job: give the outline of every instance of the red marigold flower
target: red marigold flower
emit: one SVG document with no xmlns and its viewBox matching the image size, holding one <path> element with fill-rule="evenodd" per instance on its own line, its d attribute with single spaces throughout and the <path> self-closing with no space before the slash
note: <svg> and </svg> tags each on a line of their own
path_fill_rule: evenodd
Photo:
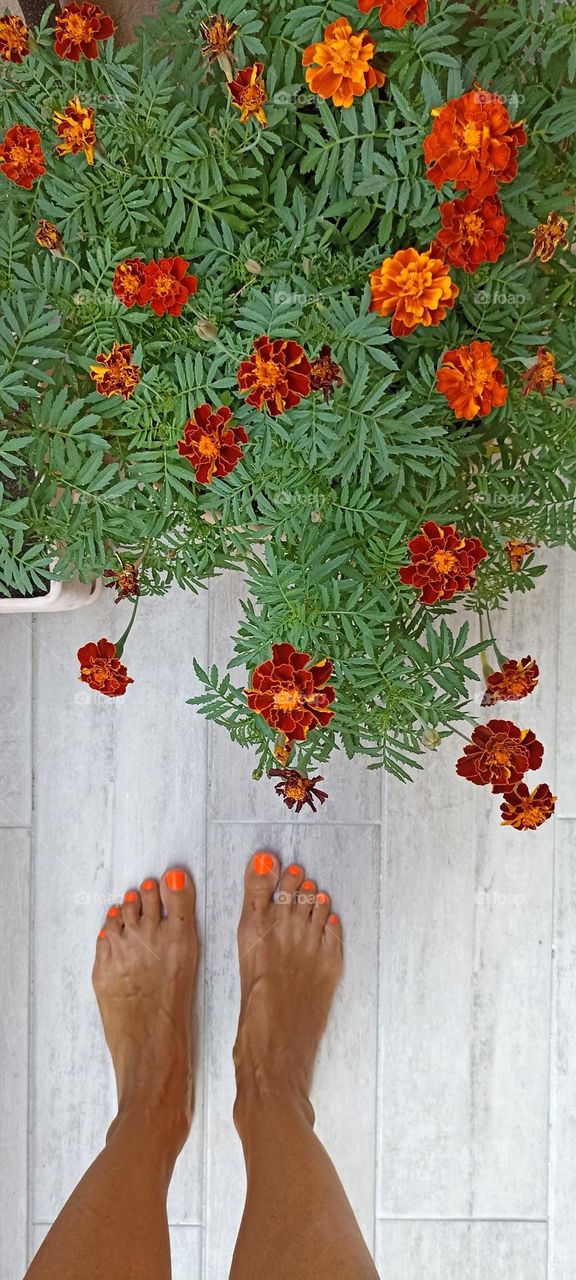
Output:
<svg viewBox="0 0 576 1280">
<path fill-rule="evenodd" d="M 327 658 L 309 667 L 310 655 L 295 650 L 291 643 L 272 645 L 272 658 L 257 667 L 252 675 L 251 687 L 246 692 L 249 708 L 256 713 L 261 715 L 268 725 L 285 735 L 288 742 L 305 740 L 310 729 L 327 726 L 334 713 L 329 707 L 335 696 L 335 689 L 327 683 L 332 675 L 332 663 Z"/>
<path fill-rule="evenodd" d="M 116 266 L 112 283 L 113 292 L 119 300 L 128 308 L 141 303 L 141 291 L 146 275 L 146 263 L 138 258 L 130 258 L 120 263 Z"/>
<path fill-rule="evenodd" d="M 494 719 L 483 725 L 477 725 L 473 731 L 471 741 L 464 749 L 463 756 L 456 762 L 456 772 L 477 785 L 490 785 L 495 793 L 509 792 L 528 770 L 538 769 L 542 763 L 543 747 L 532 730 L 522 730 L 510 721 Z"/>
<path fill-rule="evenodd" d="M 281 769 L 271 769 L 267 772 L 269 777 L 278 777 L 282 780 L 274 786 L 276 793 L 282 796 L 285 804 L 290 809 L 295 808 L 298 814 L 304 805 L 308 805 L 316 813 L 315 798 L 322 805 L 327 798 L 327 793 L 317 789 L 316 784 L 323 781 L 322 775 L 311 778 L 294 769 L 283 768 Z"/>
<path fill-rule="evenodd" d="M 53 118 L 56 124 L 56 131 L 62 141 L 56 148 L 56 153 L 60 156 L 67 154 L 76 154 L 83 152 L 89 165 L 94 164 L 94 150 L 96 142 L 94 111 L 93 107 L 84 107 L 76 95 L 69 102 L 63 112 L 53 112 Z"/>
<path fill-rule="evenodd" d="M 173 257 L 146 264 L 144 280 L 139 292 L 138 300 L 141 305 L 149 303 L 157 316 L 162 316 L 167 313 L 175 317 L 179 316 L 190 295 L 196 292 L 198 281 L 196 276 L 186 274 L 189 262 L 180 257 Z"/>
<path fill-rule="evenodd" d="M 565 385 L 565 378 L 556 370 L 555 355 L 540 345 L 537 350 L 537 360 L 522 373 L 522 380 L 524 384 L 522 395 L 535 391 L 539 391 L 543 396 L 548 389 L 554 391 L 557 385 Z"/>
<path fill-rule="evenodd" d="M 0 169 L 9 180 L 30 191 L 34 181 L 46 171 L 44 155 L 42 149 L 40 136 L 36 130 L 25 125 L 15 124 L 9 128 L 0 146 Z"/>
<path fill-rule="evenodd" d="M 127 673 L 127 669 L 116 656 L 116 645 L 105 638 L 101 638 L 97 643 L 92 642 L 85 645 L 79 649 L 77 655 L 80 666 L 80 680 L 86 683 L 92 688 L 108 696 L 113 697 L 125 695 L 127 686 L 134 681 Z"/>
<path fill-rule="evenodd" d="M 331 348 L 326 344 L 321 347 L 319 354 L 310 364 L 310 391 L 316 391 L 323 390 L 324 400 L 328 401 L 333 393 L 335 387 L 343 386 L 345 380 L 342 368 L 331 359 Z"/>
<path fill-rule="evenodd" d="M 385 83 L 385 74 L 369 65 L 376 52 L 376 46 L 367 29 L 355 34 L 346 16 L 341 17 L 325 28 L 323 40 L 309 45 L 304 51 L 302 59 L 303 66 L 307 67 L 305 79 L 312 92 L 324 99 L 332 99 L 334 106 L 347 108 L 352 106 L 355 96 L 361 96 L 375 86 L 380 87 Z"/>
<path fill-rule="evenodd" d="M 513 181 L 517 172 L 517 151 L 527 140 L 522 123 L 512 123 L 506 107 L 498 95 L 475 89 L 433 110 L 434 122 L 431 132 L 424 140 L 424 155 L 428 167 L 427 175 L 438 190 L 450 180 L 457 189 L 473 192 L 478 198 L 496 193 L 499 184 Z"/>
<path fill-rule="evenodd" d="M 430 247 L 430 253 L 469 273 L 474 273 L 482 263 L 496 261 L 505 250 L 507 220 L 497 195 L 478 198 L 475 194 L 468 194 L 464 197 L 441 203 L 439 209 L 442 225 L 441 229 Z"/>
<path fill-rule="evenodd" d="M 20 17 L 14 14 L 6 14 L 0 18 L 0 59 L 13 64 L 22 64 L 24 57 L 29 56 L 29 33 L 27 27 Z"/>
<path fill-rule="evenodd" d="M 482 703 L 483 706 L 490 706 L 500 701 L 514 701 L 522 699 L 531 693 L 538 685 L 539 671 L 538 666 L 531 656 L 517 660 L 510 660 L 504 663 L 500 671 L 489 674 L 486 681 L 487 687 Z"/>
<path fill-rule="evenodd" d="M 211 15 L 207 20 L 200 22 L 199 27 L 200 32 L 205 42 L 201 49 L 202 56 L 206 57 L 209 65 L 216 60 L 226 74 L 229 70 L 234 59 L 230 47 L 239 29 L 239 25 L 227 19 L 223 13 L 215 15 Z"/>
<path fill-rule="evenodd" d="M 529 258 L 537 257 L 544 263 L 548 262 L 554 255 L 558 247 L 566 248 L 568 244 L 565 234 L 568 227 L 568 221 L 553 210 L 548 216 L 545 224 L 540 224 L 533 230 L 533 247 Z"/>
<path fill-rule="evenodd" d="M 57 228 L 49 221 L 45 219 L 40 219 L 35 234 L 35 240 L 41 247 L 45 248 L 53 254 L 57 256 L 61 254 L 62 248 L 62 238 Z"/>
<path fill-rule="evenodd" d="M 397 251 L 370 274 L 372 298 L 370 309 L 383 316 L 393 313 L 390 332 L 395 336 L 408 336 L 420 324 L 428 327 L 440 323 L 453 305 L 459 291 L 451 279 L 449 269 L 444 261 L 427 252 L 419 253 L 414 247 Z"/>
<path fill-rule="evenodd" d="M 109 577 L 110 581 L 104 584 L 108 588 L 115 588 L 118 592 L 114 602 L 118 603 L 125 599 L 140 596 L 140 588 L 138 568 L 135 564 L 127 562 L 119 569 L 106 569 L 103 574 L 104 578 Z"/>
<path fill-rule="evenodd" d="M 453 524 L 442 526 L 432 521 L 427 521 L 422 525 L 420 533 L 407 544 L 412 558 L 410 564 L 399 567 L 400 581 L 421 591 L 420 600 L 426 604 L 433 604 L 440 600 L 450 600 L 457 593 L 473 589 L 476 581 L 474 571 L 478 563 L 488 555 L 478 537 L 462 537 Z"/>
<path fill-rule="evenodd" d="M 178 441 L 177 447 L 180 454 L 188 459 L 196 474 L 196 480 L 203 484 L 210 483 L 214 477 L 224 477 L 233 470 L 243 455 L 243 451 L 239 443 L 248 444 L 248 438 L 243 428 L 229 423 L 233 412 L 226 406 L 221 406 L 215 411 L 208 403 L 196 407 L 184 427 L 184 439 Z"/>
<path fill-rule="evenodd" d="M 539 784 L 531 793 L 526 783 L 520 782 L 511 790 L 504 793 L 501 807 L 502 825 L 512 827 L 517 830 L 534 830 L 551 817 L 554 812 L 557 797 L 553 795 L 548 784 Z"/>
<path fill-rule="evenodd" d="M 507 395 L 503 372 L 489 342 L 474 341 L 469 346 L 464 345 L 446 352 L 436 373 L 437 390 L 445 396 L 458 418 L 469 419 L 486 416 L 492 409 L 505 403 Z"/>
<path fill-rule="evenodd" d="M 239 71 L 235 79 L 227 84 L 233 103 L 240 111 L 240 122 L 245 123 L 253 116 L 263 127 L 268 123 L 264 108 L 267 98 L 266 88 L 262 77 L 264 69 L 264 64 L 260 62 L 256 63 Z"/>
<path fill-rule="evenodd" d="M 247 393 L 247 403 L 261 410 L 265 407 L 273 417 L 296 405 L 310 393 L 310 365 L 302 347 L 296 341 L 280 339 L 271 340 L 266 334 L 254 341 L 253 353 L 239 365 L 237 376 L 238 387 L 243 394 Z"/>
<path fill-rule="evenodd" d="M 524 541 L 509 540 L 505 544 L 505 549 L 508 555 L 511 569 L 516 572 L 521 569 L 524 558 L 537 548 L 539 544 L 534 544 Z"/>
<path fill-rule="evenodd" d="M 131 344 L 127 343 L 120 344 L 114 343 L 112 349 L 109 353 L 102 353 L 97 356 L 98 363 L 90 366 L 90 374 L 96 384 L 96 388 L 99 393 L 108 397 L 116 395 L 120 396 L 127 401 L 140 381 L 140 367 L 132 363 L 133 350 Z"/>
<path fill-rule="evenodd" d="M 98 56 L 98 42 L 107 39 L 113 35 L 116 29 L 112 18 L 105 14 L 99 6 L 86 0 L 79 4 L 75 0 L 71 0 L 56 17 L 55 28 L 54 50 L 59 58 L 79 62 L 81 55 L 91 60 Z"/>
<path fill-rule="evenodd" d="M 401 29 L 409 22 L 413 22 L 418 25 L 422 25 L 426 22 L 427 12 L 427 0 L 357 0 L 359 11 L 366 15 L 373 9 L 379 7 L 379 19 L 383 26 L 395 29 Z"/>
</svg>

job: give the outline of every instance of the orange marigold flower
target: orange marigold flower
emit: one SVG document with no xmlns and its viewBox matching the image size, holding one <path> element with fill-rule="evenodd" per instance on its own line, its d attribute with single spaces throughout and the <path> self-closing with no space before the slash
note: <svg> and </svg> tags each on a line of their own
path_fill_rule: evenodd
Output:
<svg viewBox="0 0 576 1280">
<path fill-rule="evenodd" d="M 120 263 L 116 266 L 112 283 L 113 292 L 116 296 L 127 308 L 141 303 L 141 290 L 146 277 L 146 263 L 138 258 L 130 258 Z"/>
<path fill-rule="evenodd" d="M 477 725 L 473 731 L 471 741 L 464 749 L 463 755 L 456 763 L 456 773 L 477 785 L 490 785 L 495 793 L 507 792 L 520 782 L 526 772 L 540 767 L 543 756 L 543 746 L 536 738 L 533 731 L 521 729 L 510 721 L 494 719 L 483 725 Z"/>
<path fill-rule="evenodd" d="M 107 39 L 113 35 L 116 29 L 112 18 L 105 14 L 99 6 L 86 0 L 79 4 L 75 0 L 71 0 L 55 18 L 55 29 L 54 52 L 62 59 L 78 62 L 82 56 L 92 60 L 98 56 L 98 42 Z"/>
<path fill-rule="evenodd" d="M 233 103 L 240 111 L 240 123 L 246 123 L 252 116 L 264 127 L 268 121 L 263 107 L 267 100 L 266 88 L 263 79 L 264 64 L 260 62 L 256 63 L 239 71 L 235 79 L 227 84 Z"/>
<path fill-rule="evenodd" d="M 499 184 L 509 182 L 515 178 L 517 171 L 517 151 L 527 140 L 522 123 L 512 123 L 506 107 L 498 95 L 476 89 L 433 110 L 434 122 L 431 132 L 424 140 L 424 155 L 428 167 L 427 175 L 437 189 L 450 180 L 456 188 L 472 192 L 478 197 L 495 194 Z"/>
<path fill-rule="evenodd" d="M 457 593 L 473 589 L 476 581 L 474 571 L 477 565 L 488 554 L 479 539 L 475 537 L 462 537 L 454 525 L 439 525 L 433 521 L 427 521 L 422 525 L 420 533 L 407 544 L 412 558 L 410 564 L 399 567 L 399 575 L 401 582 L 419 589 L 421 602 L 430 605 L 440 600 L 449 600 Z"/>
<path fill-rule="evenodd" d="M 63 112 L 53 112 L 53 118 L 56 124 L 56 131 L 62 141 L 56 148 L 56 153 L 61 156 L 83 152 L 89 165 L 94 164 L 94 149 L 96 141 L 94 109 L 90 107 L 84 107 L 76 95 L 69 102 Z"/>
<path fill-rule="evenodd" d="M 125 599 L 140 596 L 140 586 L 138 569 L 135 564 L 127 562 L 119 569 L 106 569 L 103 574 L 104 578 L 110 578 L 109 582 L 105 583 L 105 587 L 115 588 L 118 592 L 114 603 L 118 603 Z"/>
<path fill-rule="evenodd" d="M 114 343 L 112 349 L 109 353 L 102 353 L 97 356 L 97 363 L 90 366 L 90 374 L 96 384 L 97 391 L 101 394 L 108 397 L 118 395 L 128 401 L 140 380 L 140 367 L 132 363 L 133 348 L 129 343 L 120 344 Z"/>
<path fill-rule="evenodd" d="M 543 262 L 548 262 L 554 255 L 558 247 L 565 248 L 569 245 L 565 234 L 568 227 L 568 221 L 553 210 L 548 216 L 545 224 L 540 224 L 533 230 L 533 247 L 529 258 L 537 257 Z"/>
<path fill-rule="evenodd" d="M 208 403 L 196 407 L 184 427 L 184 438 L 177 443 L 179 454 L 188 459 L 195 472 L 197 482 L 204 484 L 210 483 L 214 477 L 224 477 L 233 470 L 244 454 L 239 443 L 248 444 L 248 437 L 242 427 L 231 424 L 232 411 L 226 406 L 221 406 L 215 411 Z"/>
<path fill-rule="evenodd" d="M 116 645 L 105 638 L 101 638 L 97 643 L 92 642 L 85 645 L 79 649 L 77 655 L 80 666 L 80 681 L 87 683 L 92 689 L 111 697 L 123 696 L 129 684 L 134 680 L 128 676 L 126 666 L 121 663 L 116 655 Z"/>
<path fill-rule="evenodd" d="M 283 768 L 281 769 L 269 769 L 268 774 L 269 778 L 277 777 L 282 780 L 274 786 L 276 793 L 282 796 L 285 804 L 290 809 L 295 808 L 296 814 L 300 812 L 304 805 L 308 805 L 316 813 L 315 799 L 323 804 L 327 798 L 327 793 L 317 789 L 316 784 L 323 781 L 322 775 L 311 778 L 294 769 Z"/>
<path fill-rule="evenodd" d="M 335 387 L 341 387 L 344 383 L 344 374 L 342 368 L 332 360 L 330 347 L 326 344 L 321 347 L 318 357 L 310 363 L 310 391 L 317 391 L 322 390 L 324 394 L 324 400 L 328 401 L 333 393 Z"/>
<path fill-rule="evenodd" d="M 468 194 L 463 198 L 441 203 L 439 207 L 442 226 L 430 248 L 431 254 L 443 258 L 452 265 L 463 269 L 469 273 L 474 273 L 482 263 L 496 261 L 507 247 L 505 231 L 507 220 L 497 195 L 480 198 L 473 194 Z"/>
<path fill-rule="evenodd" d="M 29 56 L 29 33 L 27 27 L 20 17 L 14 14 L 6 14 L 0 18 L 0 59 L 15 64 L 22 64 L 24 57 Z"/>
<path fill-rule="evenodd" d="M 459 291 L 451 279 L 449 269 L 443 260 L 435 257 L 429 252 L 419 253 L 414 247 L 397 251 L 395 255 L 384 260 L 381 266 L 370 273 L 372 300 L 370 309 L 383 316 L 393 313 L 390 332 L 395 336 L 408 336 L 420 324 L 427 326 L 439 324 L 454 303 Z"/>
<path fill-rule="evenodd" d="M 505 544 L 505 549 L 508 555 L 511 569 L 516 572 L 521 569 L 524 558 L 537 548 L 539 544 L 533 544 L 525 541 L 509 540 Z"/>
<path fill-rule="evenodd" d="M 502 825 L 512 827 L 517 830 L 533 830 L 540 826 L 551 817 L 554 812 L 557 797 L 553 795 L 548 784 L 539 784 L 531 793 L 526 783 L 520 782 L 510 791 L 504 793 L 501 807 Z"/>
<path fill-rule="evenodd" d="M 538 391 L 543 395 L 549 389 L 554 391 L 557 385 L 566 385 L 564 377 L 556 370 L 555 355 L 540 345 L 537 350 L 537 360 L 522 373 L 522 380 L 524 384 L 522 394 L 525 395 L 531 392 Z"/>
<path fill-rule="evenodd" d="M 534 659 L 529 656 L 518 660 L 510 660 L 504 663 L 500 671 L 490 673 L 486 680 L 487 688 L 482 702 L 482 706 L 490 706 L 500 701 L 513 701 L 520 700 L 530 694 L 537 687 L 539 675 L 539 669 Z"/>
<path fill-rule="evenodd" d="M 234 60 L 231 50 L 231 45 L 239 29 L 239 25 L 227 19 L 224 14 L 220 13 L 216 15 L 211 15 L 208 20 L 200 22 L 199 27 L 200 32 L 205 42 L 201 50 L 202 56 L 206 57 L 209 65 L 217 60 L 225 74 L 230 71 L 231 65 Z"/>
<path fill-rule="evenodd" d="M 47 249 L 53 254 L 57 256 L 62 252 L 62 238 L 57 228 L 49 221 L 45 219 L 40 219 L 35 234 L 35 241 L 42 247 Z"/>
<path fill-rule="evenodd" d="M 144 280 L 139 291 L 138 301 L 141 305 L 149 303 L 157 316 L 162 316 L 166 313 L 175 317 L 179 316 L 189 297 L 196 292 L 198 281 L 196 276 L 186 274 L 189 262 L 180 257 L 173 257 L 146 264 Z"/>
<path fill-rule="evenodd" d="M 381 87 L 385 81 L 385 74 L 369 65 L 376 52 L 376 45 L 366 29 L 355 34 L 347 18 L 340 17 L 325 29 L 323 40 L 310 45 L 304 50 L 302 62 L 306 68 L 305 79 L 312 92 L 324 99 L 332 99 L 334 106 L 347 108 L 352 106 L 355 96 L 360 96 L 375 86 Z"/>
<path fill-rule="evenodd" d="M 253 353 L 240 364 L 237 374 L 238 387 L 243 394 L 247 394 L 247 403 L 261 410 L 266 407 L 271 416 L 276 416 L 298 404 L 310 391 L 310 365 L 302 347 L 296 341 L 280 339 L 270 340 L 266 334 L 254 341 Z"/>
<path fill-rule="evenodd" d="M 505 403 L 507 395 L 503 372 L 489 342 L 474 341 L 470 344 L 445 352 L 436 374 L 437 390 L 445 396 L 458 418 L 469 419 L 486 416 L 492 409 Z"/>
<path fill-rule="evenodd" d="M 401 29 L 409 22 L 413 22 L 418 25 L 422 25 L 426 22 L 427 12 L 427 0 L 357 0 L 360 12 L 366 14 L 375 8 L 379 8 L 379 18 L 382 25 L 395 29 Z"/>
<path fill-rule="evenodd" d="M 0 169 L 9 180 L 30 191 L 34 181 L 46 171 L 44 155 L 42 149 L 40 136 L 36 130 L 22 124 L 15 124 L 9 128 L 0 146 Z"/>
<path fill-rule="evenodd" d="M 310 729 L 326 726 L 334 714 L 329 705 L 334 700 L 335 690 L 328 682 L 332 674 L 332 663 L 326 658 L 310 667 L 310 658 L 308 654 L 295 650 L 291 643 L 272 645 L 272 658 L 257 667 L 252 676 L 251 687 L 245 690 L 250 710 L 261 715 L 268 725 L 285 735 L 288 742 L 305 740 Z"/>
</svg>

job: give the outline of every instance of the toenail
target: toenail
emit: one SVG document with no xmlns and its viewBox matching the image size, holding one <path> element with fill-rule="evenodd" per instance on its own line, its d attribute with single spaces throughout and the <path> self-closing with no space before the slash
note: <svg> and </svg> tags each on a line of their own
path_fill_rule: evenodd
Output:
<svg viewBox="0 0 576 1280">
<path fill-rule="evenodd" d="M 315 886 L 313 881 L 306 880 L 302 883 L 301 888 L 302 890 L 309 891 L 314 890 Z"/>
<path fill-rule="evenodd" d="M 105 929 L 101 929 L 98 934 L 98 938 L 102 939 L 106 937 Z"/>
<path fill-rule="evenodd" d="M 287 869 L 289 874 L 296 876 L 300 876 L 302 873 L 302 869 L 296 864 L 291 864 Z"/>
<path fill-rule="evenodd" d="M 186 877 L 184 871 L 177 869 L 169 871 L 166 875 L 166 882 L 170 890 L 175 891 L 180 891 L 184 889 L 186 881 Z"/>
<path fill-rule="evenodd" d="M 135 891 L 130 890 L 125 893 L 124 898 L 124 902 L 133 902 L 137 900 L 137 895 Z"/>
<path fill-rule="evenodd" d="M 143 883 L 142 881 L 141 890 L 148 891 L 154 888 L 154 881 L 151 879 L 146 879 Z"/>
<path fill-rule="evenodd" d="M 118 907 L 114 906 L 111 906 L 106 914 L 110 917 L 114 917 L 118 915 L 119 913 Z"/>
<path fill-rule="evenodd" d="M 254 855 L 253 862 L 253 869 L 256 875 L 266 875 L 271 871 L 274 865 L 274 860 L 271 854 L 267 853 L 258 853 Z"/>
<path fill-rule="evenodd" d="M 316 901 L 318 905 L 324 905 L 329 900 L 326 894 L 322 892 L 317 894 Z"/>
<path fill-rule="evenodd" d="M 329 923 L 333 925 L 338 925 L 339 923 L 339 919 L 338 915 L 334 914 L 332 914 L 329 918 Z"/>
</svg>

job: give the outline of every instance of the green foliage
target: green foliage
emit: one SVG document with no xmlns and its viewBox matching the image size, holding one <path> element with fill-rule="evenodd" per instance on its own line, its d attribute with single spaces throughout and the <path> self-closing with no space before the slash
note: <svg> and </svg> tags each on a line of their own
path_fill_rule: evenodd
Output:
<svg viewBox="0 0 576 1280">
<path fill-rule="evenodd" d="M 250 591 L 230 673 L 196 671 L 205 691 L 194 702 L 268 766 L 275 735 L 248 707 L 233 666 L 255 667 L 280 640 L 335 663 L 335 718 L 294 753 L 300 768 L 325 761 L 336 743 L 405 779 L 417 765 L 426 730 L 444 735 L 469 716 L 468 690 L 483 643 L 449 625 L 452 606 L 423 607 L 397 576 L 409 540 L 425 519 L 456 523 L 461 531 L 481 538 L 489 554 L 466 605 L 478 613 L 503 604 L 511 590 L 532 590 L 544 568 L 529 559 L 513 574 L 503 544 L 508 537 L 576 546 L 576 469 L 573 352 L 576 345 L 575 266 L 570 250 L 559 250 L 549 264 L 529 260 L 532 229 L 554 209 L 573 221 L 576 78 L 576 8 L 540 0 L 475 5 L 432 0 L 426 25 L 383 29 L 376 10 L 362 18 L 352 0 L 246 8 L 237 0 L 217 5 L 239 28 L 233 50 L 239 68 L 258 59 L 265 63 L 268 127 L 240 123 L 220 67 L 202 56 L 198 6 L 186 0 L 175 11 L 166 3 L 128 48 L 103 43 L 97 61 L 59 61 L 47 15 L 22 66 L 4 67 L 0 83 L 0 133 L 18 121 L 40 130 L 47 173 L 27 193 L 0 175 L 0 593 L 33 592 L 49 577 L 90 579 L 123 559 L 139 562 L 143 593 L 162 595 L 173 581 L 195 591 L 222 568 L 245 568 Z M 430 110 L 478 83 L 503 96 L 512 117 L 525 119 L 529 142 L 520 152 L 518 178 L 499 192 L 509 222 L 506 254 L 471 275 L 452 270 L 461 292 L 444 323 L 394 341 L 388 322 L 370 311 L 369 272 L 401 247 L 427 248 L 439 229 L 438 194 L 426 177 L 421 145 L 431 126 Z M 276 419 L 249 407 L 237 394 L 236 369 L 259 335 L 297 338 L 311 359 L 327 343 L 346 380 L 327 401 L 318 392 Z M 344 111 L 311 95 L 304 82 L 301 51 L 341 14 L 373 34 L 387 82 Z M 442 352 L 478 338 L 491 340 L 510 388 L 506 405 L 468 426 L 458 422 L 434 381 Z M 115 265 L 129 257 L 172 256 L 186 257 L 200 285 L 178 318 L 122 306 L 111 289 Z M 202 487 L 176 446 L 187 418 L 201 402 L 229 405 L 250 441 L 233 473 Z M 52 115 L 75 94 L 95 109 L 98 145 L 93 168 L 79 155 L 56 158 Z M 116 342 L 131 342 L 143 377 L 129 402 L 97 394 L 88 369 Z M 523 395 L 521 376 L 541 344 L 552 350 L 567 385 L 552 393 Z M 54 223 L 62 235 L 65 257 L 52 256 L 33 239 L 39 217 Z"/>
</svg>

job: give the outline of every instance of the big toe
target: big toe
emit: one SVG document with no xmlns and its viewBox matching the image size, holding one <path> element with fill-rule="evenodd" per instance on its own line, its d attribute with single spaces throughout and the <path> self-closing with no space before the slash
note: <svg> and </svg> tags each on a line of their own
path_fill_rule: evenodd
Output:
<svg viewBox="0 0 576 1280">
<path fill-rule="evenodd" d="M 242 914 L 243 921 L 247 922 L 255 918 L 261 918 L 270 908 L 275 890 L 279 877 L 279 862 L 275 855 L 267 851 L 257 851 L 250 860 L 245 872 L 244 883 L 244 900 Z"/>
</svg>

